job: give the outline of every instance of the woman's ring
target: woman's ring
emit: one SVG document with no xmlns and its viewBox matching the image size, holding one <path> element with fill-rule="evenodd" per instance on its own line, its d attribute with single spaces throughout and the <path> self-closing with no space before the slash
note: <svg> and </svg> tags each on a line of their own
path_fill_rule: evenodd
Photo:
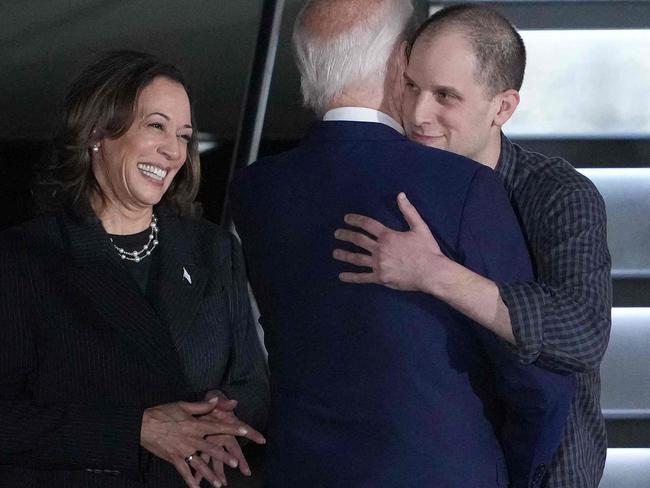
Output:
<svg viewBox="0 0 650 488">
<path fill-rule="evenodd" d="M 188 456 L 184 458 L 185 462 L 189 465 L 191 460 L 199 453 L 197 452 L 195 452 L 195 453 Z"/>
</svg>

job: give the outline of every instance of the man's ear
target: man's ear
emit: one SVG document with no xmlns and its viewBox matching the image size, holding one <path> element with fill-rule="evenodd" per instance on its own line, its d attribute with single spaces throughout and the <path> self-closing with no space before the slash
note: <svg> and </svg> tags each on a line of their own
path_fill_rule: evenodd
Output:
<svg viewBox="0 0 650 488">
<path fill-rule="evenodd" d="M 405 66 L 408 62 L 410 47 L 408 41 L 404 40 L 400 43 L 399 51 L 403 54 Z"/>
<path fill-rule="evenodd" d="M 387 105 L 387 109 L 398 119 L 402 109 L 402 103 L 405 86 L 404 75 L 407 66 L 406 47 L 406 42 L 403 42 L 398 45 L 395 45 L 392 52 L 388 63 L 385 90 L 384 94 Z"/>
<path fill-rule="evenodd" d="M 495 95 L 495 104 L 497 104 L 496 111 L 494 117 L 494 124 L 501 128 L 511 117 L 515 111 L 520 101 L 520 96 L 518 90 L 510 89 Z"/>
<path fill-rule="evenodd" d="M 403 74 L 406 69 L 408 61 L 407 52 L 408 43 L 406 41 L 402 41 L 398 47 L 393 55 L 393 59 L 397 73 L 403 78 Z"/>
</svg>

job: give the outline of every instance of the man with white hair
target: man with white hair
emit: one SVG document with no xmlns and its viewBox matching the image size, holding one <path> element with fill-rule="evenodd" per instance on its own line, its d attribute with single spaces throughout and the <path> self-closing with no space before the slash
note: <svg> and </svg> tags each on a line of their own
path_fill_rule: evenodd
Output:
<svg viewBox="0 0 650 488">
<path fill-rule="evenodd" d="M 469 157 L 496 171 L 515 210 L 536 267 L 536 280 L 501 284 L 468 269 L 441 253 L 424 224 L 407 232 L 397 232 L 362 216 L 348 216 L 348 221 L 377 237 L 372 250 L 373 260 L 363 256 L 372 272 L 346 273 L 341 279 L 352 282 L 382 284 L 391 288 L 430 293 L 509 342 L 524 363 L 534 363 L 549 369 L 575 374 L 578 384 L 562 442 L 551 464 L 539 472 L 547 488 L 597 488 L 603 472 L 607 453 L 606 427 L 600 404 L 600 363 L 607 347 L 611 324 L 611 259 L 607 247 L 605 203 L 595 186 L 563 159 L 534 153 L 512 143 L 501 131 L 518 106 L 526 61 L 525 44 L 513 25 L 496 10 L 483 4 L 456 4 L 437 11 L 418 30 L 412 39 L 404 100 L 404 123 L 408 136 L 414 141 Z M 404 205 L 410 221 L 419 221 L 415 207 Z M 343 259 L 359 257 L 346 254 Z"/>
<path fill-rule="evenodd" d="M 532 279 L 532 272 L 524 241 L 502 186 L 490 170 L 469 159 L 407 141 L 399 120 L 405 55 L 403 45 L 413 11 L 408 0 L 308 0 L 296 22 L 293 37 L 304 99 L 322 119 L 297 149 L 258 161 L 238 175 L 231 188 L 233 215 L 246 254 L 250 280 L 259 304 L 271 371 L 272 403 L 269 423 L 265 486 L 272 488 L 361 487 L 461 487 L 481 488 L 538 486 L 534 473 L 550 460 L 559 443 L 574 389 L 574 378 L 521 364 L 488 329 L 478 327 L 443 302 L 422 294 L 410 294 L 377 286 L 359 287 L 339 282 L 338 275 L 346 266 L 330 258 L 340 215 L 351 209 L 398 227 L 403 225 L 398 207 L 405 205 L 404 190 L 416 204 L 444 251 L 469 268 L 501 283 Z M 373 245 L 366 235 L 359 243 Z"/>
</svg>

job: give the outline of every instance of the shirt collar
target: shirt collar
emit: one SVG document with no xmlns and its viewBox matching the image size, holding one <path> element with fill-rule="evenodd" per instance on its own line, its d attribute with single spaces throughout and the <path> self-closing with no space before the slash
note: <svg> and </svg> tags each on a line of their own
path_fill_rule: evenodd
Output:
<svg viewBox="0 0 650 488">
<path fill-rule="evenodd" d="M 499 158 L 495 167 L 495 171 L 502 181 L 506 188 L 512 188 L 514 185 L 515 174 L 517 155 L 516 146 L 501 132 L 501 142 Z"/>
<path fill-rule="evenodd" d="M 390 127 L 405 136 L 405 132 L 401 125 L 394 119 L 385 113 L 374 109 L 363 107 L 338 107 L 327 112 L 323 118 L 323 121 L 344 121 L 367 122 L 381 123 Z"/>
</svg>

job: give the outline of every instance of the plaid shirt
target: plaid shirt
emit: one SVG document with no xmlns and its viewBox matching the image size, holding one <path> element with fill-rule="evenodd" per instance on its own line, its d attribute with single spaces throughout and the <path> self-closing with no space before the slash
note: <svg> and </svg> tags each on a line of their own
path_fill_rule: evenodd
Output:
<svg viewBox="0 0 650 488">
<path fill-rule="evenodd" d="M 502 136 L 500 158 L 495 169 L 504 184 L 523 231 L 532 258 L 537 282 L 498 284 L 501 296 L 509 310 L 518 353 L 524 362 L 534 362 L 548 368 L 565 372 L 576 372 L 577 389 L 562 443 L 549 468 L 545 486 L 549 488 L 596 488 L 603 473 L 607 449 L 607 439 L 604 419 L 600 407 L 600 384 L 599 365 L 608 343 L 611 324 L 611 260 L 607 246 L 605 204 L 595 186 L 564 160 L 526 151 Z"/>
</svg>

